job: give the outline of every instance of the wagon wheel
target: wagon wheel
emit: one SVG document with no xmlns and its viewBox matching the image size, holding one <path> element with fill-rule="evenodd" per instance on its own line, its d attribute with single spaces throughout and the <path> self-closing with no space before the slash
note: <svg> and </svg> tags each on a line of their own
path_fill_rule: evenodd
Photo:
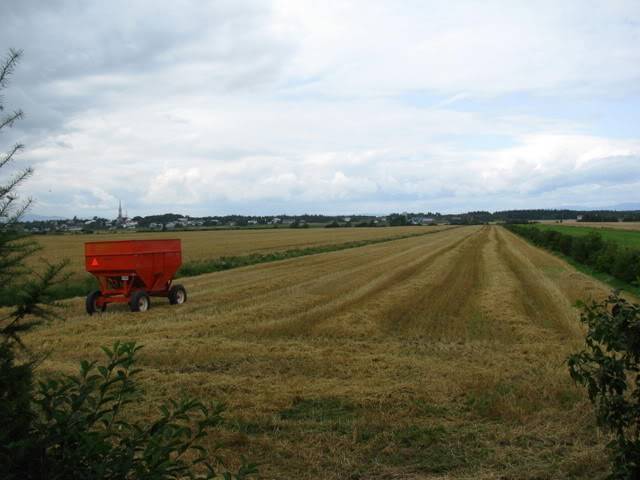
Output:
<svg viewBox="0 0 640 480">
<path fill-rule="evenodd" d="M 138 290 L 132 294 L 129 304 L 131 312 L 144 312 L 148 310 L 151 306 L 150 299 L 147 293 L 143 290 Z"/>
<path fill-rule="evenodd" d="M 98 311 L 104 312 L 107 309 L 106 304 L 101 305 L 103 306 L 98 306 L 97 302 L 101 295 L 101 292 L 98 290 L 96 290 L 87 295 L 85 303 L 87 314 L 92 315 Z"/>
<path fill-rule="evenodd" d="M 185 303 L 187 300 L 187 295 L 186 290 L 181 284 L 176 284 L 171 287 L 168 294 L 169 301 L 171 305 L 177 305 Z"/>
</svg>

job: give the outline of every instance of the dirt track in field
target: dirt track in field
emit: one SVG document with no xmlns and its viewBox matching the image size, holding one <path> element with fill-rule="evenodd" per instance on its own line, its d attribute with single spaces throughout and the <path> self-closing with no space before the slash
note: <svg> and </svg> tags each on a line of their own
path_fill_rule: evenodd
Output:
<svg viewBox="0 0 640 480">
<path fill-rule="evenodd" d="M 594 437 L 590 409 L 582 393 L 569 381 L 563 361 L 581 342 L 575 300 L 605 297 L 609 288 L 576 271 L 559 259 L 530 245 L 499 226 L 460 227 L 424 236 L 183 279 L 190 298 L 182 307 L 172 307 L 159 298 L 148 313 L 133 315 L 121 307 L 111 308 L 108 314 L 86 317 L 81 299 L 71 300 L 66 322 L 45 327 L 27 337 L 27 343 L 52 352 L 43 369 L 71 371 L 80 358 L 97 358 L 98 347 L 120 339 L 135 339 L 144 346 L 142 364 L 150 403 L 138 406 L 140 415 L 147 415 L 162 398 L 186 392 L 205 398 L 218 397 L 229 403 L 229 421 L 219 434 L 229 448 L 222 453 L 233 463 L 241 453 L 262 463 L 265 477 L 348 478 L 356 470 L 362 478 L 592 478 L 604 464 L 601 438 Z M 316 402 L 313 411 L 295 421 L 284 419 L 280 413 L 295 407 L 300 400 Z M 334 398 L 347 403 L 354 413 L 335 414 Z M 321 418 L 313 417 L 324 402 L 331 406 Z"/>
</svg>

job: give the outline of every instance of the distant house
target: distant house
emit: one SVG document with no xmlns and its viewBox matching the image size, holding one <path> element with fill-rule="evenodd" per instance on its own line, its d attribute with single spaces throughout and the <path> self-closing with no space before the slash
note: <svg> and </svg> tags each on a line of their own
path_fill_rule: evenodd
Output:
<svg viewBox="0 0 640 480">
<path fill-rule="evenodd" d="M 584 217 L 583 215 L 578 215 L 576 219 L 578 221 L 582 221 Z"/>
<path fill-rule="evenodd" d="M 250 225 L 254 225 L 258 224 L 258 221 L 255 219 L 251 219 L 247 221 L 247 224 Z"/>
<path fill-rule="evenodd" d="M 176 222 L 168 222 L 165 226 L 166 229 L 175 229 L 176 227 Z"/>
<path fill-rule="evenodd" d="M 163 226 L 161 223 L 150 223 L 149 226 L 150 229 L 155 230 L 162 230 Z"/>
</svg>

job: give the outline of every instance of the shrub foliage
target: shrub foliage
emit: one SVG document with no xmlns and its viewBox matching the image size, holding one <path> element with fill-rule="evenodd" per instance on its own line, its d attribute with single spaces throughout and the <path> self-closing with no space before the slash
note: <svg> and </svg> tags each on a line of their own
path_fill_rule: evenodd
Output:
<svg viewBox="0 0 640 480">
<path fill-rule="evenodd" d="M 541 230 L 533 226 L 512 224 L 504 226 L 511 231 L 529 240 L 535 244 L 563 254 L 583 264 L 591 267 L 600 272 L 607 273 L 618 279 L 628 283 L 636 282 L 640 276 L 640 250 L 621 246 L 611 241 L 605 241 L 598 232 L 592 232 L 583 236 L 574 236 L 553 230 Z"/>
<path fill-rule="evenodd" d="M 216 472 L 208 460 L 208 453 L 200 443 L 209 428 L 218 425 L 222 420 L 223 405 L 214 403 L 208 406 L 194 399 L 171 400 L 161 407 L 157 418 L 147 423 L 129 422 L 124 414 L 128 406 L 143 396 L 135 379 L 140 370 L 135 368 L 136 354 L 141 347 L 133 343 L 117 343 L 111 348 L 102 348 L 107 358 L 105 363 L 82 361 L 78 375 L 68 376 L 40 381 L 33 395 L 30 424 L 23 431 L 26 435 L 15 435 L 5 440 L 1 458 L 9 478 L 94 479 L 176 479 L 215 478 Z M 223 473 L 224 479 L 243 478 L 255 470 L 247 464 L 237 474 Z M 197 465 L 202 465 L 200 473 L 196 473 Z"/>
<path fill-rule="evenodd" d="M 578 383 L 586 387 L 590 399 L 594 406 L 599 425 L 612 434 L 613 439 L 608 445 L 612 459 L 612 472 L 610 478 L 618 480 L 640 479 L 640 305 L 627 302 L 615 292 L 603 302 L 593 302 L 589 305 L 581 304 L 582 308 L 581 321 L 587 326 L 586 345 L 585 349 L 569 357 L 568 364 L 570 375 Z"/>
</svg>

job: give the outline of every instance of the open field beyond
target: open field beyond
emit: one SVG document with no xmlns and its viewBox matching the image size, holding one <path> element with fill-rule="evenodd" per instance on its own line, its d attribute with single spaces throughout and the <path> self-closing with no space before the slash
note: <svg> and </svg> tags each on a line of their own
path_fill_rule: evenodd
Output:
<svg viewBox="0 0 640 480">
<path fill-rule="evenodd" d="M 270 229 L 218 230 L 161 232 L 76 235 L 46 235 L 34 237 L 43 248 L 41 252 L 34 256 L 33 261 L 43 258 L 50 262 L 57 262 L 67 258 L 70 262 L 68 270 L 75 277 L 84 275 L 84 242 L 138 239 L 181 238 L 183 247 L 183 261 L 188 262 L 213 259 L 225 256 L 233 256 L 280 251 L 336 244 L 348 242 L 395 237 L 447 228 L 446 226 L 411 226 L 413 227 L 292 229 L 286 227 Z"/>
<path fill-rule="evenodd" d="M 134 315 L 124 308 L 110 307 L 108 313 L 87 317 L 82 298 L 69 300 L 64 322 L 56 321 L 25 336 L 25 343 L 40 352 L 51 351 L 40 372 L 75 371 L 80 358 L 100 358 L 99 346 L 133 339 L 145 346 L 141 353 L 142 380 L 150 401 L 136 406 L 138 415 L 149 416 L 163 399 L 187 393 L 202 398 L 227 401 L 226 424 L 210 436 L 210 444 L 223 443 L 222 455 L 233 465 L 241 454 L 259 463 L 262 478 L 332 479 L 361 478 L 600 479 L 606 474 L 605 439 L 598 433 L 587 397 L 570 380 L 563 360 L 582 343 L 574 301 L 607 295 L 605 286 L 498 226 L 456 228 L 428 235 L 215 273 L 184 279 L 190 302 L 177 308 L 158 298 L 149 312 Z M 216 248 L 217 256 L 255 247 L 254 240 L 270 232 L 219 232 L 203 235 L 202 243 L 215 243 L 210 234 L 229 242 Z M 346 231 L 312 230 L 292 233 L 286 243 L 325 241 L 331 235 L 348 235 Z M 183 236 L 187 259 L 203 254 L 190 240 Z M 285 248 L 265 241 L 258 248 Z"/>
<path fill-rule="evenodd" d="M 640 231 L 640 222 L 578 222 L 575 220 L 564 220 L 561 226 L 584 227 L 588 227 L 600 229 L 610 229 L 630 231 Z M 541 223 L 551 225 L 559 225 L 553 220 L 546 221 L 542 221 Z"/>
<path fill-rule="evenodd" d="M 559 224 L 535 224 L 536 228 L 543 230 L 555 230 L 570 235 L 578 236 L 587 234 L 594 231 L 600 234 L 604 240 L 609 240 L 617 243 L 622 246 L 640 248 L 640 230 L 632 229 L 623 229 L 595 226 L 593 226 L 598 224 L 590 224 L 586 225 L 582 223 L 576 223 L 571 225 Z M 619 225 L 624 225 L 621 221 Z"/>
</svg>

